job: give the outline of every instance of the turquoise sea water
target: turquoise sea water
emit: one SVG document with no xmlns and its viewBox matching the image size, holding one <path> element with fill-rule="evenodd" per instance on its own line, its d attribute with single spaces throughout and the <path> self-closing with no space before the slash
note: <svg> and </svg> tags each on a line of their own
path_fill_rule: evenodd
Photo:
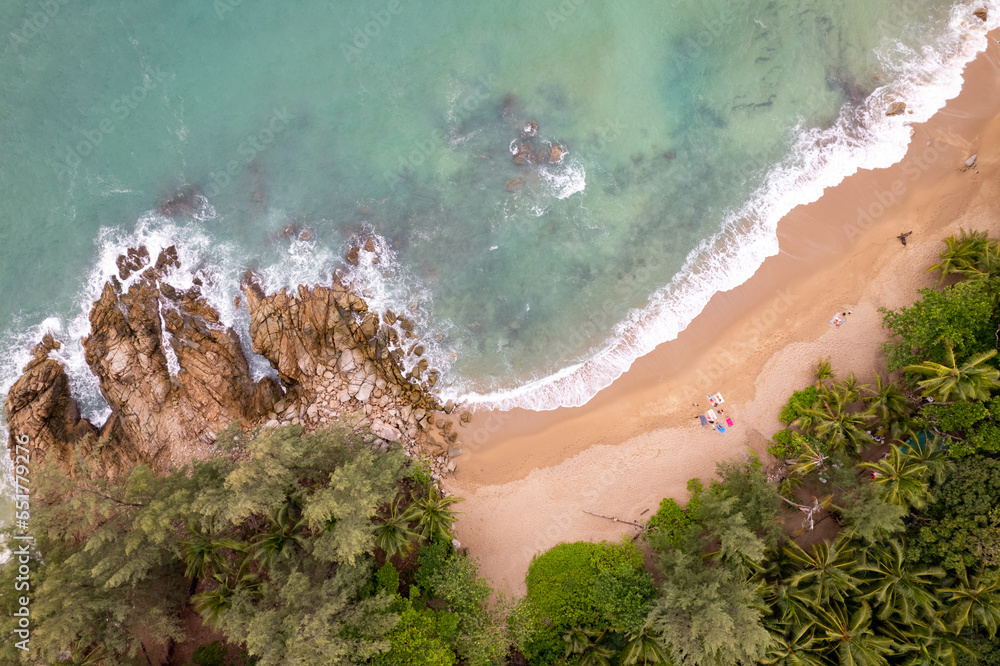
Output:
<svg viewBox="0 0 1000 666">
<path fill-rule="evenodd" d="M 87 332 L 86 312 L 125 246 L 179 244 L 186 268 L 203 273 L 226 320 L 245 329 L 245 315 L 232 305 L 242 272 L 257 269 L 268 289 L 325 281 L 344 268 L 377 306 L 415 312 L 446 394 L 489 405 L 543 409 L 584 402 L 623 371 L 635 358 L 683 329 L 715 291 L 742 283 L 777 246 L 774 226 L 781 215 L 861 167 L 886 166 L 903 156 L 911 123 L 924 120 L 959 90 L 961 66 L 985 46 L 984 25 L 970 13 L 983 2 L 843 0 L 597 2 L 593 0 L 478 2 L 397 0 L 345 3 L 315 0 L 286 4 L 233 0 L 126 3 L 56 1 L 0 4 L 0 125 L 0 322 L 4 345 L 0 389 L 7 390 L 43 329 L 57 332 L 75 389 L 87 414 L 100 414 L 103 402 L 83 363 L 78 340 Z M 342 259 L 352 243 L 371 234 L 379 241 L 380 263 L 365 253 L 357 269 Z M 883 109 L 893 99 L 905 99 L 913 114 L 886 120 Z M 536 152 L 538 164 L 514 164 L 517 140 Z M 180 192 L 198 192 L 170 210 L 157 208 Z M 547 161 L 552 143 L 566 150 L 558 164 Z M 534 138 L 520 138 L 530 120 L 538 124 Z"/>
</svg>

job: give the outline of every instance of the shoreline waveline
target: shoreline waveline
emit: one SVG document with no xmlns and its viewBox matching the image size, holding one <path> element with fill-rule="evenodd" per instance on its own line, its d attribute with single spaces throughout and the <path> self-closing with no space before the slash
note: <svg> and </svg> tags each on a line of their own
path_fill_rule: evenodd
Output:
<svg viewBox="0 0 1000 666">
<path fill-rule="evenodd" d="M 564 541 L 619 539 L 627 525 L 592 517 L 588 512 L 638 522 L 645 520 L 664 496 L 686 502 L 688 478 L 710 478 L 718 461 L 744 457 L 749 447 L 764 458 L 769 437 L 784 426 L 777 418 L 789 394 L 813 383 L 812 367 L 821 356 L 840 372 L 855 371 L 861 382 L 872 382 L 875 370 L 885 367 L 880 348 L 886 336 L 878 309 L 911 305 L 921 287 L 934 287 L 937 277 L 924 271 L 944 248 L 942 240 L 962 228 L 1000 231 L 1000 33 L 992 31 L 985 51 L 966 67 L 964 89 L 928 122 L 918 125 L 905 157 L 889 168 L 856 173 L 812 203 L 795 209 L 777 226 L 782 252 L 767 259 L 752 278 L 729 292 L 716 294 L 701 314 L 677 337 L 636 362 L 616 383 L 582 407 L 541 412 L 518 409 L 477 413 L 463 437 L 465 454 L 449 490 L 465 498 L 457 537 L 483 562 L 482 572 L 510 590 L 523 590 L 524 574 L 533 555 Z M 736 423 L 725 435 L 699 425 L 695 404 L 718 390 L 726 396 L 725 414 Z M 828 322 L 835 312 L 852 312 L 837 329 Z M 896 237 L 902 232 L 912 232 L 905 248 Z"/>
<path fill-rule="evenodd" d="M 899 48 L 893 53 L 881 54 L 887 69 L 894 73 L 892 84 L 879 88 L 859 106 L 844 105 L 835 124 L 826 130 L 801 129 L 790 157 L 770 169 L 765 183 L 740 209 L 727 215 L 723 230 L 705 240 L 689 254 L 682 269 L 669 284 L 653 294 L 647 307 L 634 311 L 616 327 L 604 344 L 585 359 L 550 375 L 526 382 L 518 386 L 484 393 L 453 388 L 443 389 L 442 397 L 482 409 L 505 410 L 520 408 L 541 411 L 582 406 L 628 371 L 632 364 L 661 344 L 676 339 L 704 309 L 715 294 L 731 290 L 749 280 L 768 257 L 778 254 L 778 222 L 796 207 L 817 201 L 825 192 L 859 171 L 887 168 L 901 161 L 908 151 L 913 127 L 926 122 L 961 92 L 966 65 L 987 48 L 988 32 L 1000 26 L 1000 2 L 963 2 L 952 9 L 947 33 L 935 45 L 929 45 L 920 53 Z M 898 100 L 906 104 L 903 114 L 887 116 L 887 109 Z M 986 22 L 974 15 L 975 9 L 987 7 Z"/>
</svg>

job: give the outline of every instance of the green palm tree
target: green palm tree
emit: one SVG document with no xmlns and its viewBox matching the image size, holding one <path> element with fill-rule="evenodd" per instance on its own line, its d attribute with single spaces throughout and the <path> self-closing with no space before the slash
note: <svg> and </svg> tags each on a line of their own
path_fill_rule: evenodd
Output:
<svg viewBox="0 0 1000 666">
<path fill-rule="evenodd" d="M 614 651 L 601 643 L 607 633 L 589 629 L 575 628 L 563 636 L 567 646 L 565 656 L 569 657 L 579 655 L 575 663 L 579 666 L 611 666 L 611 659 L 614 655 Z"/>
<path fill-rule="evenodd" d="M 914 419 L 911 415 L 891 422 L 886 434 L 891 440 L 900 441 L 904 441 L 917 438 L 917 433 L 924 427 Z"/>
<path fill-rule="evenodd" d="M 257 537 L 253 552 L 258 561 L 267 566 L 271 566 L 281 559 L 289 559 L 295 552 L 296 547 L 306 549 L 306 540 L 302 533 L 307 521 L 303 517 L 296 521 L 293 516 L 293 508 L 290 502 L 286 502 L 272 516 L 267 517 L 271 528 Z"/>
<path fill-rule="evenodd" d="M 820 356 L 816 363 L 814 366 L 814 372 L 816 379 L 816 383 L 815 385 L 817 389 L 821 388 L 827 379 L 834 379 L 836 375 L 830 363 L 829 358 L 824 359 Z"/>
<path fill-rule="evenodd" d="M 984 401 L 989 399 L 991 389 L 1000 388 L 1000 371 L 985 363 L 999 353 L 995 349 L 972 356 L 959 366 L 956 361 L 953 349 L 949 346 L 947 350 L 948 358 L 948 366 L 927 360 L 919 364 L 907 366 L 905 370 L 928 378 L 917 383 L 922 388 L 925 396 L 932 396 L 939 401 L 948 402 L 955 398 L 966 400 Z"/>
<path fill-rule="evenodd" d="M 625 666 L 633 666 L 639 664 L 672 664 L 669 653 L 660 641 L 658 636 L 651 632 L 647 625 L 638 631 L 632 632 L 622 653 L 622 659 L 621 663 Z"/>
<path fill-rule="evenodd" d="M 408 521 L 400 510 L 400 504 L 398 500 L 392 503 L 389 510 L 389 515 L 381 520 L 375 528 L 375 545 L 383 550 L 389 559 L 399 553 L 408 551 L 412 544 L 419 536 L 415 531 L 409 528 Z"/>
<path fill-rule="evenodd" d="M 58 664 L 71 664 L 74 666 L 97 666 L 102 663 L 108 656 L 106 649 L 101 646 L 96 646 L 91 643 L 83 644 L 82 641 L 74 647 L 69 656 L 69 661 L 59 661 Z"/>
<path fill-rule="evenodd" d="M 417 530 L 425 539 L 432 540 L 437 537 L 447 541 L 452 538 L 451 528 L 457 519 L 458 512 L 448 507 L 461 501 L 462 498 L 451 496 L 442 496 L 435 486 L 431 486 L 423 496 L 414 500 L 404 513 L 402 518 L 408 523 L 417 523 Z"/>
<path fill-rule="evenodd" d="M 838 387 L 834 387 L 825 394 L 817 404 L 810 408 L 802 411 L 802 415 L 793 424 L 811 433 L 823 441 L 834 451 L 843 450 L 858 454 L 872 441 L 865 429 L 872 416 L 872 410 L 856 412 L 849 409 L 850 397 L 848 393 Z"/>
<path fill-rule="evenodd" d="M 574 627 L 563 635 L 563 639 L 566 644 L 566 648 L 565 657 L 583 653 L 587 648 L 591 641 L 591 634 L 589 630 L 578 627 Z"/>
<path fill-rule="evenodd" d="M 996 240 L 990 239 L 987 243 L 984 250 L 975 265 L 965 266 L 956 271 L 964 277 L 971 280 L 984 279 L 997 274 L 1000 270 L 1000 244 Z"/>
<path fill-rule="evenodd" d="M 877 635 L 871 631 L 871 610 L 867 604 L 863 604 L 849 616 L 846 607 L 840 604 L 821 610 L 817 617 L 817 627 L 825 634 L 825 638 L 833 644 L 839 664 L 843 666 L 888 666 L 887 656 L 895 653 L 896 643 L 888 637 Z"/>
<path fill-rule="evenodd" d="M 808 553 L 793 541 L 789 541 L 783 549 L 788 560 L 798 566 L 799 570 L 789 577 L 789 584 L 808 591 L 817 605 L 825 604 L 831 599 L 843 601 L 848 594 L 857 592 L 858 579 L 854 575 L 856 565 L 855 552 L 842 538 L 832 543 L 822 543 L 814 544 Z"/>
<path fill-rule="evenodd" d="M 919 437 L 914 435 L 912 444 L 905 455 L 912 460 L 924 465 L 928 471 L 928 478 L 937 484 L 943 483 L 955 465 L 942 450 L 942 438 L 936 435 L 932 438 L 926 438 L 921 443 Z"/>
<path fill-rule="evenodd" d="M 815 599 L 812 590 L 806 587 L 801 587 L 782 581 L 769 584 L 764 588 L 763 598 L 772 613 L 782 625 L 807 628 L 812 626 Z"/>
<path fill-rule="evenodd" d="M 231 607 L 234 590 L 230 585 L 229 577 L 223 574 L 213 574 L 210 579 L 217 585 L 212 589 L 192 596 L 192 603 L 195 611 L 199 613 L 207 624 L 214 626 L 218 626 L 223 616 Z"/>
<path fill-rule="evenodd" d="M 225 567 L 225 550 L 236 552 L 242 552 L 246 550 L 246 544 L 234 539 L 222 536 L 214 527 L 214 516 L 209 522 L 208 530 L 203 529 L 199 524 L 189 524 L 187 528 L 190 538 L 179 543 L 182 558 L 186 564 L 185 577 L 193 581 L 197 581 L 207 576 L 211 576 L 215 571 Z"/>
<path fill-rule="evenodd" d="M 217 627 L 222 618 L 231 608 L 237 595 L 243 593 L 257 593 L 262 583 L 256 574 L 250 570 L 251 557 L 247 556 L 242 561 L 239 567 L 236 571 L 227 570 L 214 573 L 210 578 L 216 585 L 213 589 L 192 596 L 192 603 L 195 610 L 201 614 L 206 623 Z"/>
<path fill-rule="evenodd" d="M 780 633 L 772 632 L 775 642 L 760 663 L 769 666 L 824 666 L 828 663 L 823 659 L 821 644 L 813 637 L 813 626 L 811 622 L 807 624 L 793 624 L 787 633 Z"/>
<path fill-rule="evenodd" d="M 801 451 L 798 456 L 789 461 L 791 472 L 800 476 L 805 476 L 814 471 L 822 470 L 825 466 L 828 457 L 823 451 L 818 442 L 809 438 L 802 438 L 801 445 Z"/>
<path fill-rule="evenodd" d="M 844 379 L 839 381 L 835 384 L 835 388 L 842 392 L 847 403 L 855 402 L 861 399 L 863 392 L 868 392 L 871 388 L 867 385 L 861 384 L 853 371 Z"/>
<path fill-rule="evenodd" d="M 1000 621 L 1000 571 L 993 569 L 980 570 L 978 574 L 970 577 L 967 570 L 962 568 L 951 587 L 941 590 L 942 594 L 948 594 L 947 605 L 949 609 L 947 618 L 955 635 L 967 628 L 973 631 L 977 630 L 987 633 L 990 638 L 995 637 Z"/>
<path fill-rule="evenodd" d="M 990 260 L 985 256 L 995 252 L 996 242 L 990 240 L 986 232 L 973 231 L 967 232 L 961 228 L 960 234 L 952 236 L 944 240 L 947 249 L 939 254 L 940 262 L 928 268 L 926 272 L 941 271 L 940 285 L 950 273 L 957 273 L 968 275 L 975 273 L 981 273 L 980 267 L 984 262 L 988 264 Z"/>
<path fill-rule="evenodd" d="M 935 619 L 939 602 L 936 593 L 936 585 L 944 574 L 940 568 L 924 568 L 906 564 L 903 548 L 898 541 L 891 541 L 880 549 L 869 553 L 865 563 L 860 566 L 857 572 L 862 581 L 860 585 L 862 592 L 860 598 L 875 605 L 877 619 L 884 621 L 896 617 L 902 625 L 911 625 L 921 620 Z"/>
<path fill-rule="evenodd" d="M 891 622 L 880 625 L 879 630 L 892 640 L 896 642 L 899 662 L 905 666 L 957 666 L 957 658 L 960 652 L 973 653 L 961 639 L 941 631 L 938 627 L 943 625 L 938 617 L 934 622 L 918 621 L 908 625 L 903 625 Z"/>
<path fill-rule="evenodd" d="M 872 463 L 860 463 L 859 468 L 871 470 L 874 484 L 879 487 L 886 502 L 922 510 L 931 498 L 928 490 L 930 473 L 928 467 L 917 459 L 903 453 L 898 445 L 892 445 L 889 454 L 885 459 Z"/>
<path fill-rule="evenodd" d="M 913 410 L 911 402 L 895 383 L 888 380 L 883 380 L 882 374 L 876 373 L 874 386 L 868 388 L 865 403 L 882 423 L 888 426 L 909 416 Z"/>
<path fill-rule="evenodd" d="M 794 559 L 788 555 L 792 550 L 783 548 L 772 553 L 764 562 L 761 576 L 766 582 L 761 589 L 761 597 L 767 608 L 779 624 L 795 626 L 810 625 L 814 600 L 812 592 L 806 588 L 791 584 L 790 578 L 799 572 L 803 565 L 801 560 L 797 555 Z"/>
</svg>

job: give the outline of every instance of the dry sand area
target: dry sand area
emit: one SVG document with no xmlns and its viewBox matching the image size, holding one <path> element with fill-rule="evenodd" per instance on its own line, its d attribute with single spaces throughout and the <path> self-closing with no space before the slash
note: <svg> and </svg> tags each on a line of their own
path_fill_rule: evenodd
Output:
<svg viewBox="0 0 1000 666">
<path fill-rule="evenodd" d="M 664 496 L 686 501 L 688 478 L 712 476 L 717 461 L 745 457 L 749 447 L 763 454 L 770 435 L 782 427 L 776 416 L 790 394 L 812 382 L 812 366 L 819 357 L 829 357 L 837 372 L 854 371 L 862 381 L 870 381 L 881 360 L 880 347 L 885 338 L 878 307 L 894 308 L 913 302 L 918 288 L 933 285 L 936 276 L 924 273 L 943 247 L 941 240 L 961 228 L 1000 230 L 1000 46 L 993 32 L 988 49 L 966 68 L 964 91 L 926 124 L 914 127 L 910 149 L 903 161 L 888 169 L 859 172 L 812 204 L 798 207 L 779 223 L 780 253 L 768 259 L 747 283 L 713 298 L 706 310 L 677 338 L 635 362 L 631 370 L 583 407 L 550 411 L 479 412 L 461 433 L 465 453 L 447 490 L 464 497 L 456 536 L 482 563 L 482 573 L 508 592 L 524 592 L 524 575 L 532 557 L 563 541 L 616 539 L 637 529 L 589 513 L 638 522 L 648 519 Z M 699 426 L 696 414 L 710 406 L 705 396 L 718 390 L 726 396 L 725 415 L 736 423 L 725 435 Z M 835 312 L 852 311 L 839 329 L 828 323 Z M 977 153 L 977 167 L 965 170 L 966 159 Z M 905 248 L 895 236 L 912 230 Z"/>
</svg>

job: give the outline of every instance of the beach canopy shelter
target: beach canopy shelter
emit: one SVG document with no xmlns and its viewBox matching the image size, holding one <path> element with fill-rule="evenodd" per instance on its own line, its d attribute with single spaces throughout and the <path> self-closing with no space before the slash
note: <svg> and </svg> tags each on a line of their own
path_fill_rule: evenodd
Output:
<svg viewBox="0 0 1000 666">
<path fill-rule="evenodd" d="M 715 412 L 711 409 L 707 411 L 707 416 L 710 421 L 715 421 L 717 420 L 717 416 Z"/>
<path fill-rule="evenodd" d="M 724 398 L 722 397 L 721 393 L 716 393 L 707 397 L 713 405 L 713 406 L 717 406 L 725 402 Z"/>
</svg>

